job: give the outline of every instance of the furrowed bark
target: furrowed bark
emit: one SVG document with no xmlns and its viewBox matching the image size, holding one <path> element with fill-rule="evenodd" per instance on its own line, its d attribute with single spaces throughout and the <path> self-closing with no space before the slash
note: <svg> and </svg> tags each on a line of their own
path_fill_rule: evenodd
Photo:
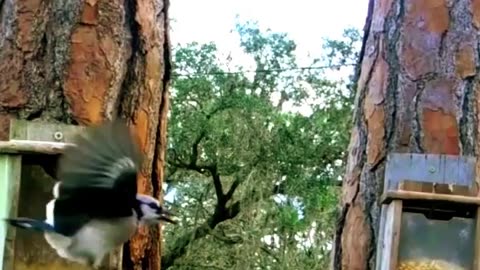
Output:
<svg viewBox="0 0 480 270">
<path fill-rule="evenodd" d="M 168 96 L 162 95 L 164 88 L 168 83 L 169 75 L 165 76 L 168 71 L 170 59 L 169 46 L 165 46 L 169 41 L 166 26 L 168 3 L 164 2 L 127 0 L 127 7 L 134 16 L 129 18 L 129 24 L 132 32 L 138 34 L 132 38 L 132 47 L 136 49 L 129 60 L 130 71 L 127 75 L 127 80 L 123 88 L 127 94 L 121 103 L 122 114 L 131 119 L 131 123 L 135 130 L 140 135 L 138 139 L 142 150 L 148 162 L 145 162 L 139 177 L 139 193 L 151 194 L 162 185 L 156 179 L 152 179 L 152 172 L 158 168 L 158 161 L 153 161 L 156 151 L 157 141 L 166 141 L 166 134 L 161 134 L 162 138 L 157 138 L 158 131 L 163 129 L 167 118 L 159 120 L 159 114 L 166 118 L 166 112 L 161 113 L 162 105 L 165 110 L 169 104 L 161 104 Z M 156 269 L 160 269 L 160 250 L 158 244 L 151 241 L 159 242 L 160 237 L 159 230 L 149 230 L 143 227 L 130 243 L 130 256 L 135 269 L 145 269 L 141 266 L 153 263 Z M 163 174 L 156 177 L 163 178 Z"/>
<path fill-rule="evenodd" d="M 371 17 L 367 22 L 360 71 L 357 81 L 357 97 L 346 171 L 343 186 L 342 205 L 343 211 L 338 223 L 333 264 L 333 269 L 350 269 L 359 270 L 375 268 L 375 252 L 380 210 L 377 200 L 383 186 L 384 167 L 387 154 L 391 152 L 403 152 L 466 155 L 477 155 L 478 112 L 479 64 L 479 37 L 477 33 L 480 23 L 480 1 L 461 0 L 455 1 L 419 0 L 371 0 Z"/>
<path fill-rule="evenodd" d="M 126 0 L 43 1 L 37 0 L 0 0 L 0 140 L 8 139 L 8 123 L 10 118 L 47 121 L 84 125 L 91 125 L 119 116 L 127 118 L 136 136 L 146 159 L 138 180 L 139 192 L 161 196 L 161 186 L 165 161 L 166 127 L 168 104 L 168 84 L 170 80 L 170 44 L 168 38 L 168 0 L 150 0 L 146 1 Z M 160 230 L 156 228 L 149 231 L 141 230 L 127 246 L 129 256 L 123 258 L 126 269 L 160 269 Z M 42 264 L 48 263 L 49 259 L 25 258 Z"/>
</svg>

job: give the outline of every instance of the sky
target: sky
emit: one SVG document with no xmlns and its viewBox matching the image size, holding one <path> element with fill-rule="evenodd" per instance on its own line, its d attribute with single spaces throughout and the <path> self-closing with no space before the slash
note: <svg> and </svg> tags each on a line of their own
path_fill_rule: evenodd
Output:
<svg viewBox="0 0 480 270">
<path fill-rule="evenodd" d="M 325 38 L 341 38 L 344 29 L 352 27 L 362 30 L 365 22 L 368 6 L 368 0 L 296 0 L 295 5 L 291 5 L 293 1 L 276 0 L 172 0 L 170 6 L 171 27 L 170 31 L 172 45 L 183 44 L 195 41 L 199 43 L 215 42 L 219 51 L 220 59 L 226 59 L 227 55 L 231 56 L 233 65 L 240 65 L 249 70 L 255 70 L 253 59 L 245 55 L 239 46 L 239 36 L 233 30 L 237 21 L 256 21 L 259 25 L 260 29 L 264 30 L 268 28 L 275 32 L 284 32 L 297 43 L 296 55 L 299 66 L 308 66 L 312 60 L 312 56 L 319 56 L 322 52 L 322 43 Z M 306 104 L 299 106 L 294 106 L 292 100 L 291 104 L 285 103 L 284 111 L 299 112 L 305 115 L 312 113 L 311 107 Z M 346 79 L 352 72 L 351 67 L 327 73 L 330 79 Z M 253 77 L 254 73 L 247 73 L 246 77 Z M 236 71 L 235 67 L 229 71 Z M 280 97 L 272 97 L 277 100 Z"/>
<path fill-rule="evenodd" d="M 261 28 L 269 28 L 277 32 L 286 32 L 298 44 L 298 50 L 305 53 L 319 50 L 322 40 L 327 37 L 333 38 L 341 35 L 344 28 L 355 27 L 362 30 L 365 21 L 369 0 L 298 0 L 294 1 L 280 0 L 174 0 L 170 2 L 171 32 L 172 45 L 179 43 L 184 44 L 195 40 L 200 43 L 214 41 L 222 52 L 239 53 L 238 42 L 238 37 L 230 32 L 234 27 L 237 14 L 242 21 L 249 20 L 257 21 Z"/>
</svg>

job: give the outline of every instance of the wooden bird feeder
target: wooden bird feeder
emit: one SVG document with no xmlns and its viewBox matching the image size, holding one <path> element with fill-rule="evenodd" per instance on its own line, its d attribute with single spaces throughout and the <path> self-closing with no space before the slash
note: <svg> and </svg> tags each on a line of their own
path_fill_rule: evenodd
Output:
<svg viewBox="0 0 480 270">
<path fill-rule="evenodd" d="M 53 198 L 52 189 L 55 182 L 56 167 L 59 156 L 67 145 L 72 143 L 73 136 L 84 128 L 80 126 L 27 121 L 14 120 L 10 122 L 9 141 L 0 141 L 0 218 L 21 216 L 45 220 L 45 205 Z M 0 270 L 41 269 L 90 269 L 78 264 L 69 262 L 59 257 L 55 252 L 46 242 L 42 234 L 14 228 L 0 221 Z M 110 255 L 108 264 L 109 269 L 121 269 L 121 250 Z"/>
<path fill-rule="evenodd" d="M 446 155 L 404 154 L 391 154 L 388 158 L 386 167 L 381 212 L 379 238 L 377 248 L 376 270 L 418 270 L 422 269 L 455 270 L 465 269 L 472 270 L 480 270 L 480 239 L 479 208 L 480 204 L 475 177 L 475 157 L 469 157 Z"/>
</svg>

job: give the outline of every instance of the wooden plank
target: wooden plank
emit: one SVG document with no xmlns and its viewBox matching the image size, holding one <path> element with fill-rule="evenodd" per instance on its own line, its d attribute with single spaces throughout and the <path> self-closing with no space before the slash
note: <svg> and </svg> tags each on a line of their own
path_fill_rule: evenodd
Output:
<svg viewBox="0 0 480 270">
<path fill-rule="evenodd" d="M 467 196 L 477 196 L 477 190 L 476 185 L 472 187 L 462 186 L 458 185 L 444 184 L 425 183 L 407 180 L 399 182 L 398 190 L 410 191 L 431 193 L 446 194 L 460 195 Z"/>
<path fill-rule="evenodd" d="M 382 251 L 382 255 L 377 260 L 377 270 L 391 270 L 396 268 L 398 261 L 398 253 L 400 234 L 401 217 L 402 209 L 402 205 L 403 205 L 401 200 L 393 200 L 385 209 L 384 223 L 381 229 L 382 235 L 381 239 L 380 248 Z"/>
<path fill-rule="evenodd" d="M 52 123 L 41 121 L 35 121 L 15 120 L 15 119 L 10 122 L 10 139 L 17 140 L 41 141 L 50 142 L 63 142 L 69 143 L 73 142 L 76 133 L 81 131 L 85 128 L 84 126 L 61 124 L 63 123 Z"/>
<path fill-rule="evenodd" d="M 418 182 L 411 181 L 405 180 L 406 181 L 401 181 L 399 184 L 398 189 L 413 191 L 419 191 L 419 192 L 423 191 L 424 187 L 423 189 L 422 183 Z"/>
<path fill-rule="evenodd" d="M 390 269 L 396 269 L 397 267 L 398 262 L 399 244 L 401 228 L 401 219 L 403 202 L 399 200 L 396 200 L 392 202 L 392 211 L 393 221 L 391 234 L 391 241 L 390 246 L 391 244 L 390 253 Z"/>
<path fill-rule="evenodd" d="M 427 155 L 425 160 L 424 155 L 420 156 L 424 156 L 424 157 L 419 157 L 423 160 L 424 158 L 425 164 L 424 179 L 430 179 L 436 183 L 438 183 L 443 184 L 448 182 L 448 180 L 453 180 L 445 177 L 446 170 L 445 166 L 449 164 L 448 160 L 447 156 L 443 156 Z M 432 183 L 429 181 L 425 181 L 423 182 L 428 182 Z"/>
<path fill-rule="evenodd" d="M 109 269 L 114 270 L 122 270 L 123 268 L 123 246 L 121 246 L 112 251 L 111 254 L 109 256 L 108 263 Z"/>
<path fill-rule="evenodd" d="M 18 200 L 20 184 L 21 156 L 19 155 L 0 155 L 0 218 L 13 217 L 17 216 L 18 204 Z M 0 269 L 9 270 L 13 269 L 15 244 L 15 229 L 9 226 L 4 222 L 0 222 Z"/>
<path fill-rule="evenodd" d="M 67 145 L 72 144 L 74 138 L 77 133 L 82 131 L 84 127 L 80 126 L 41 122 L 36 122 L 20 120 L 11 120 L 10 125 L 10 140 L 0 142 L 0 153 L 23 154 L 47 154 L 49 155 L 60 154 Z"/>
<path fill-rule="evenodd" d="M 380 222 L 379 231 L 377 243 L 376 266 L 375 270 L 381 270 L 381 265 L 383 258 L 383 254 L 385 250 L 385 243 L 384 245 L 385 237 L 385 228 L 387 224 L 387 214 L 389 207 L 389 205 L 383 204 L 381 205 Z"/>
<path fill-rule="evenodd" d="M 385 204 L 389 204 L 393 200 L 417 200 L 440 201 L 447 202 L 460 203 L 472 205 L 480 205 L 480 197 L 474 197 L 458 195 L 448 194 L 429 193 L 412 191 L 407 191 L 399 190 L 397 191 L 389 191 L 385 193 L 381 196 L 381 203 Z"/>
<path fill-rule="evenodd" d="M 452 194 L 452 191 L 454 191 L 450 188 L 454 187 L 452 185 L 441 183 L 443 184 L 437 184 L 433 185 L 433 189 L 432 189 L 431 193 L 446 194 Z M 469 189 L 468 187 L 460 186 L 468 190 Z"/>
<path fill-rule="evenodd" d="M 457 166 L 458 170 L 458 175 L 456 179 L 458 179 L 457 183 L 461 185 L 470 186 L 472 185 L 472 181 L 474 181 L 476 173 L 475 172 L 474 162 L 473 162 L 471 167 L 470 164 L 461 161 L 461 158 L 456 161 L 458 162 Z"/>
<path fill-rule="evenodd" d="M 400 182 L 398 188 L 400 190 L 416 191 L 421 192 L 433 192 L 434 189 L 433 184 L 434 183 L 425 183 L 414 181 L 405 180 Z"/>
<path fill-rule="evenodd" d="M 11 140 L 9 141 L 0 141 L 0 153 L 7 154 L 41 154 L 54 155 L 62 153 L 66 146 L 71 145 L 71 143 L 55 142 L 34 141 L 20 140 Z"/>
<path fill-rule="evenodd" d="M 453 185 L 451 188 L 452 190 L 452 194 L 458 195 L 469 196 L 477 196 L 477 186 L 469 187 Z"/>
<path fill-rule="evenodd" d="M 477 207 L 476 217 L 475 236 L 475 242 L 474 253 L 473 270 L 480 270 L 480 206 L 478 209 Z"/>
<path fill-rule="evenodd" d="M 472 187 L 475 185 L 475 157 L 463 156 L 426 154 L 400 153 L 390 153 L 387 159 L 385 178 L 384 192 L 391 190 L 397 190 L 400 182 L 406 179 L 414 181 L 429 183 L 441 183 Z"/>
</svg>

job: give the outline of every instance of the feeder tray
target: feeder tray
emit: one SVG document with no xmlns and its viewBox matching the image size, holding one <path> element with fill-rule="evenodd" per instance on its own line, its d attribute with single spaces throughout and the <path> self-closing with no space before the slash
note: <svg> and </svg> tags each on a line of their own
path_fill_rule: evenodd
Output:
<svg viewBox="0 0 480 270">
<path fill-rule="evenodd" d="M 391 154 L 388 158 L 386 167 L 384 191 L 381 200 L 382 205 L 380 223 L 379 239 L 377 249 L 377 270 L 422 269 L 463 269 L 480 270 L 478 263 L 479 254 L 478 248 L 480 229 L 478 223 L 480 199 L 477 195 L 478 191 L 475 179 L 475 159 L 471 157 L 463 157 L 446 155 L 398 154 Z"/>
<path fill-rule="evenodd" d="M 467 270 L 467 269 L 450 263 L 442 260 L 436 260 L 420 259 L 422 260 L 412 261 L 407 261 L 400 263 L 397 269 L 398 270 Z"/>
</svg>

